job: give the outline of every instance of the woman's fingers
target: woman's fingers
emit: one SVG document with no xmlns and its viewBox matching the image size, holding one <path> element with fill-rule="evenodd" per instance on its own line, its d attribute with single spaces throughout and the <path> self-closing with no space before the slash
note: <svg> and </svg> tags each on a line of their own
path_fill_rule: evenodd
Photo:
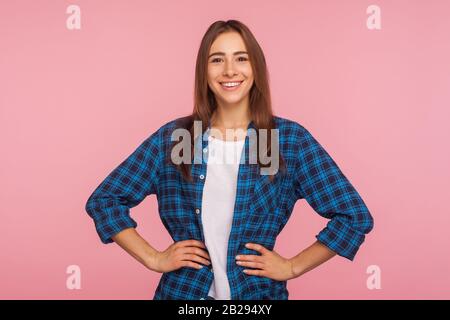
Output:
<svg viewBox="0 0 450 320">
<path fill-rule="evenodd" d="M 184 254 L 189 253 L 198 255 L 205 258 L 206 259 L 210 260 L 210 257 L 208 253 L 204 250 L 197 247 L 191 247 L 187 246 L 189 247 L 184 247 L 180 249 L 180 252 Z"/>
<path fill-rule="evenodd" d="M 202 263 L 205 265 L 210 265 L 211 263 L 210 261 L 199 256 L 194 254 L 185 254 L 182 259 L 183 260 L 188 260 L 197 262 Z"/>
<path fill-rule="evenodd" d="M 190 252 L 203 257 L 209 260 L 211 260 L 209 254 L 204 250 L 197 248 L 192 248 L 189 250 L 191 250 Z"/>
<path fill-rule="evenodd" d="M 176 243 L 174 250 L 178 259 L 182 266 L 194 268 L 199 269 L 204 266 L 201 264 L 207 265 L 211 264 L 210 260 L 211 258 L 206 250 L 206 246 L 201 241 L 195 240 L 184 240 Z"/>
<path fill-rule="evenodd" d="M 197 269 L 201 269 L 203 266 L 200 264 L 187 260 L 183 260 L 182 262 L 181 260 L 181 266 L 184 267 L 189 267 Z"/>
<path fill-rule="evenodd" d="M 188 246 L 198 247 L 202 248 L 206 248 L 206 247 L 203 242 L 196 240 L 185 240 L 177 242 L 177 245 L 185 247 Z"/>
<path fill-rule="evenodd" d="M 237 256 L 236 257 L 236 261 L 247 261 L 262 262 L 264 261 L 264 257 L 263 256 L 251 255 L 239 255 Z"/>
<path fill-rule="evenodd" d="M 264 269 L 264 264 L 260 262 L 241 261 L 240 261 L 237 261 L 236 263 L 241 266 L 247 267 L 260 269 Z"/>
</svg>

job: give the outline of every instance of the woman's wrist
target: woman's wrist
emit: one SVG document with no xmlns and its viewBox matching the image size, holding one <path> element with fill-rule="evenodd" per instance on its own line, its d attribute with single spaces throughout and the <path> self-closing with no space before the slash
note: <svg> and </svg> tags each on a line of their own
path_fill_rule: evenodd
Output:
<svg viewBox="0 0 450 320">
<path fill-rule="evenodd" d="M 299 259 L 299 257 L 297 256 L 290 259 L 289 260 L 291 267 L 292 278 L 296 278 L 303 274 L 303 268 L 302 264 L 298 261 Z"/>
<path fill-rule="evenodd" d="M 158 260 L 159 252 L 156 250 L 148 254 L 148 255 L 144 260 L 144 265 L 149 269 L 156 272 L 160 272 L 158 270 Z"/>
</svg>

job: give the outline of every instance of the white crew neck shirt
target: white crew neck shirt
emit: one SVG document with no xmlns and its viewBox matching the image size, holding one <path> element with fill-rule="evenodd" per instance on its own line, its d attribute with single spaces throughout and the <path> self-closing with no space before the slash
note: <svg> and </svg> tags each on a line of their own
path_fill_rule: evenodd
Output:
<svg viewBox="0 0 450 320">
<path fill-rule="evenodd" d="M 245 140 L 230 141 L 226 141 L 210 136 L 208 146 L 207 171 L 203 192 L 202 207 L 202 222 L 205 239 L 205 244 L 208 249 L 214 275 L 214 279 L 209 291 L 208 295 L 218 300 L 231 300 L 230 288 L 226 271 L 227 269 L 227 256 L 229 236 L 233 219 L 235 201 L 237 185 L 237 176 L 242 152 Z"/>
</svg>

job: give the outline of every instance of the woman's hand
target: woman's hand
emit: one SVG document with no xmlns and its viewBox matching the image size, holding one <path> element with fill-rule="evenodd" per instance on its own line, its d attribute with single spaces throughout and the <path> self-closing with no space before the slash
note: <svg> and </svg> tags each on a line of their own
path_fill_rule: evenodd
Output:
<svg viewBox="0 0 450 320">
<path fill-rule="evenodd" d="M 211 264 L 209 254 L 204 250 L 206 247 L 201 241 L 193 240 L 185 240 L 183 241 L 175 242 L 162 252 L 157 252 L 154 256 L 151 263 L 150 269 L 162 273 L 173 271 L 183 267 L 189 267 L 199 269 L 203 267 L 200 263 L 207 265 Z"/>
<path fill-rule="evenodd" d="M 236 263 L 241 266 L 259 269 L 255 270 L 247 269 L 243 270 L 246 274 L 267 277 L 279 281 L 283 281 L 295 278 L 292 265 L 292 261 L 284 258 L 274 251 L 271 251 L 259 244 L 247 243 L 245 247 L 252 249 L 261 253 L 261 255 L 238 255 L 236 258 Z"/>
</svg>

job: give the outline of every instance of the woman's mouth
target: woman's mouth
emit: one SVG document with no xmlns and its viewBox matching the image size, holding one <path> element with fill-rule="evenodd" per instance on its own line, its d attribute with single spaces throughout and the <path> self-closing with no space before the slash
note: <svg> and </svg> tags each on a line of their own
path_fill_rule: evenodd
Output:
<svg viewBox="0 0 450 320">
<path fill-rule="evenodd" d="M 222 88 L 227 91 L 232 91 L 237 89 L 238 88 L 239 88 L 243 81 L 235 81 L 233 82 L 220 82 Z"/>
</svg>

